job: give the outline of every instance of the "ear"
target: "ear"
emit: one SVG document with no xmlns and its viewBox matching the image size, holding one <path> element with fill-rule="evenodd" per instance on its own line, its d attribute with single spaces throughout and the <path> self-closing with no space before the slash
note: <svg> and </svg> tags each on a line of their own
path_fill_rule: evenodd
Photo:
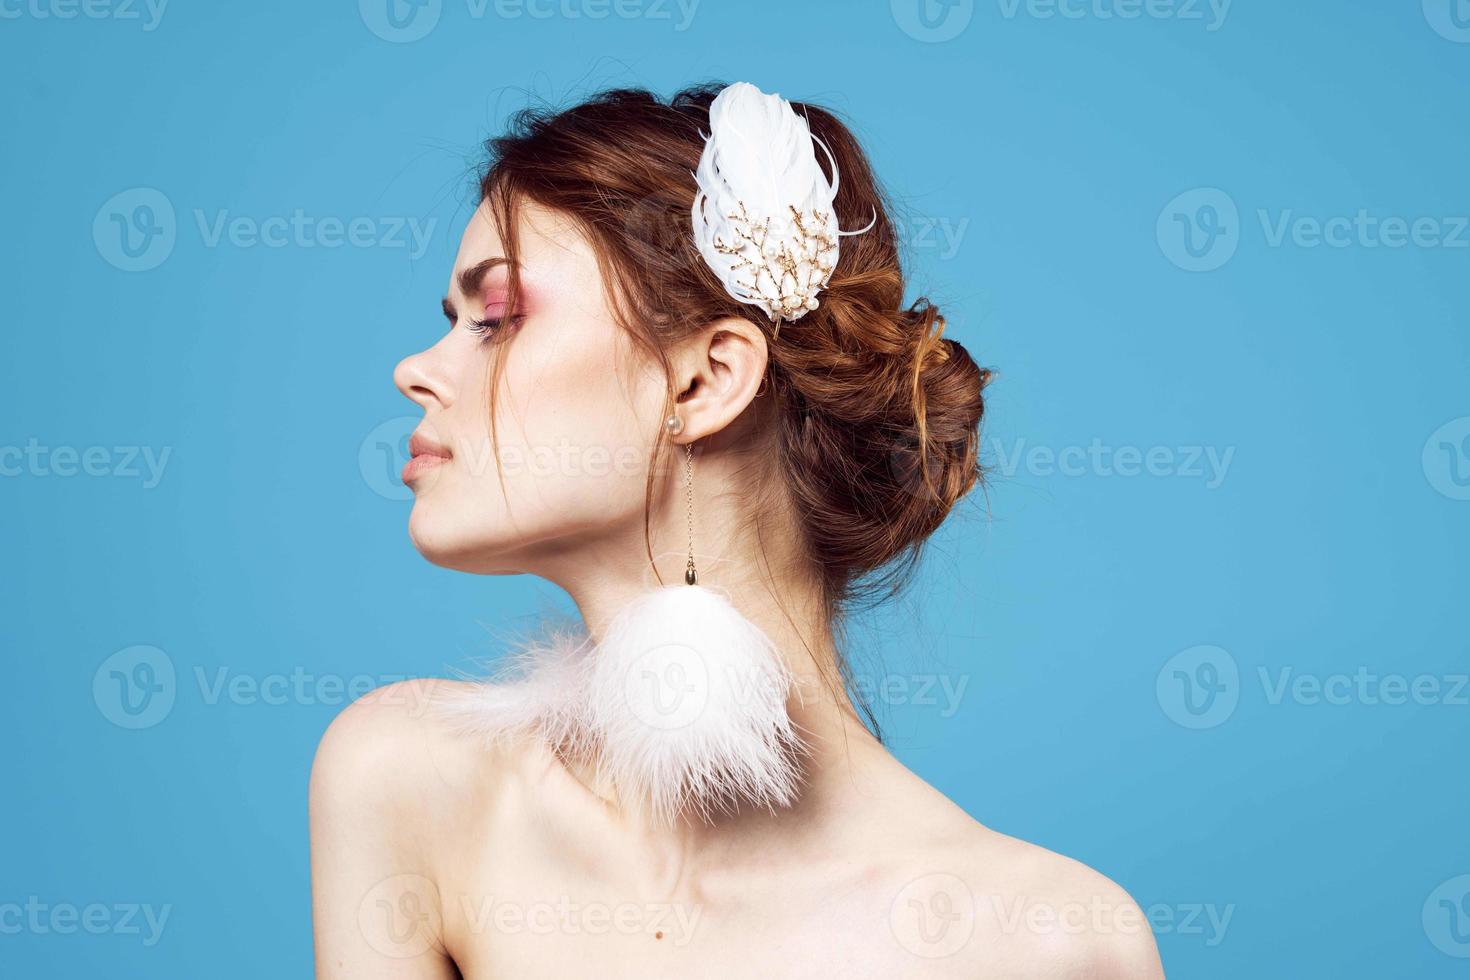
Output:
<svg viewBox="0 0 1470 980">
<path fill-rule="evenodd" d="M 744 318 L 728 317 L 712 323 L 678 346 L 671 356 L 677 411 L 684 421 L 684 429 L 673 441 L 681 444 L 695 441 L 723 430 L 745 410 L 759 390 L 768 362 L 768 348 L 765 333 L 754 323 Z"/>
</svg>

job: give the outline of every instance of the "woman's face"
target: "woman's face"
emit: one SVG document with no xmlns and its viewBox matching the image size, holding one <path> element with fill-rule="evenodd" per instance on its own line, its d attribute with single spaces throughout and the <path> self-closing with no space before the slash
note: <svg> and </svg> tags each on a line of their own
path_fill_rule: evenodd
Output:
<svg viewBox="0 0 1470 980">
<path fill-rule="evenodd" d="M 404 478 L 416 495 L 409 530 L 416 547 L 435 564 L 478 573 L 545 572 L 554 556 L 578 553 L 597 540 L 620 550 L 619 540 L 633 535 L 641 543 L 648 462 L 659 433 L 666 383 L 655 362 L 636 351 L 607 308 L 593 248 L 562 214 L 527 203 L 518 210 L 521 291 L 518 310 L 507 309 L 508 276 L 502 244 L 486 204 L 480 204 L 463 234 L 444 305 L 449 329 L 433 347 L 404 359 L 395 370 L 396 387 L 425 410 L 414 436 Z M 493 356 L 505 359 L 496 398 L 498 453 L 491 438 L 489 386 Z M 497 331 L 510 331 L 503 344 L 486 342 Z"/>
</svg>

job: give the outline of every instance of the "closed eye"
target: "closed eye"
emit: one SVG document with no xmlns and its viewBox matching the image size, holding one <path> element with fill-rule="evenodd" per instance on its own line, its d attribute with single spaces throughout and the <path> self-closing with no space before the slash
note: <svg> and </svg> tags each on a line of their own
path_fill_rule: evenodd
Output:
<svg viewBox="0 0 1470 980">
<path fill-rule="evenodd" d="M 482 319 L 470 319 L 466 328 L 476 334 L 489 335 L 499 330 L 505 322 L 506 317 L 489 317 Z M 518 323 L 525 319 L 525 314 L 518 314 L 510 318 L 512 323 Z"/>
</svg>

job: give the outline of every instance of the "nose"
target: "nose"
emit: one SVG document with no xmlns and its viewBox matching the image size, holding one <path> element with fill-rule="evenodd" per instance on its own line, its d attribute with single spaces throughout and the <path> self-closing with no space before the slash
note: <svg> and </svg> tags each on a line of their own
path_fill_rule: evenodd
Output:
<svg viewBox="0 0 1470 980">
<path fill-rule="evenodd" d="M 449 402 L 447 389 L 443 379 L 434 368 L 431 349 L 408 356 L 400 361 L 395 368 L 393 376 L 395 385 L 405 396 L 425 409 L 447 407 Z"/>
</svg>

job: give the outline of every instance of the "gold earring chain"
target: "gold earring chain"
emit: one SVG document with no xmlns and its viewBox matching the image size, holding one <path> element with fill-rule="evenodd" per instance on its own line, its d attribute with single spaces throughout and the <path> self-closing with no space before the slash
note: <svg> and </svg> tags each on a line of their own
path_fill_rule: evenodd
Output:
<svg viewBox="0 0 1470 980">
<path fill-rule="evenodd" d="M 685 573 L 685 582 L 689 585 L 697 585 L 698 578 L 695 566 L 693 539 L 693 515 L 694 503 L 692 443 L 686 443 L 686 497 L 688 528 L 688 558 Z"/>
</svg>

